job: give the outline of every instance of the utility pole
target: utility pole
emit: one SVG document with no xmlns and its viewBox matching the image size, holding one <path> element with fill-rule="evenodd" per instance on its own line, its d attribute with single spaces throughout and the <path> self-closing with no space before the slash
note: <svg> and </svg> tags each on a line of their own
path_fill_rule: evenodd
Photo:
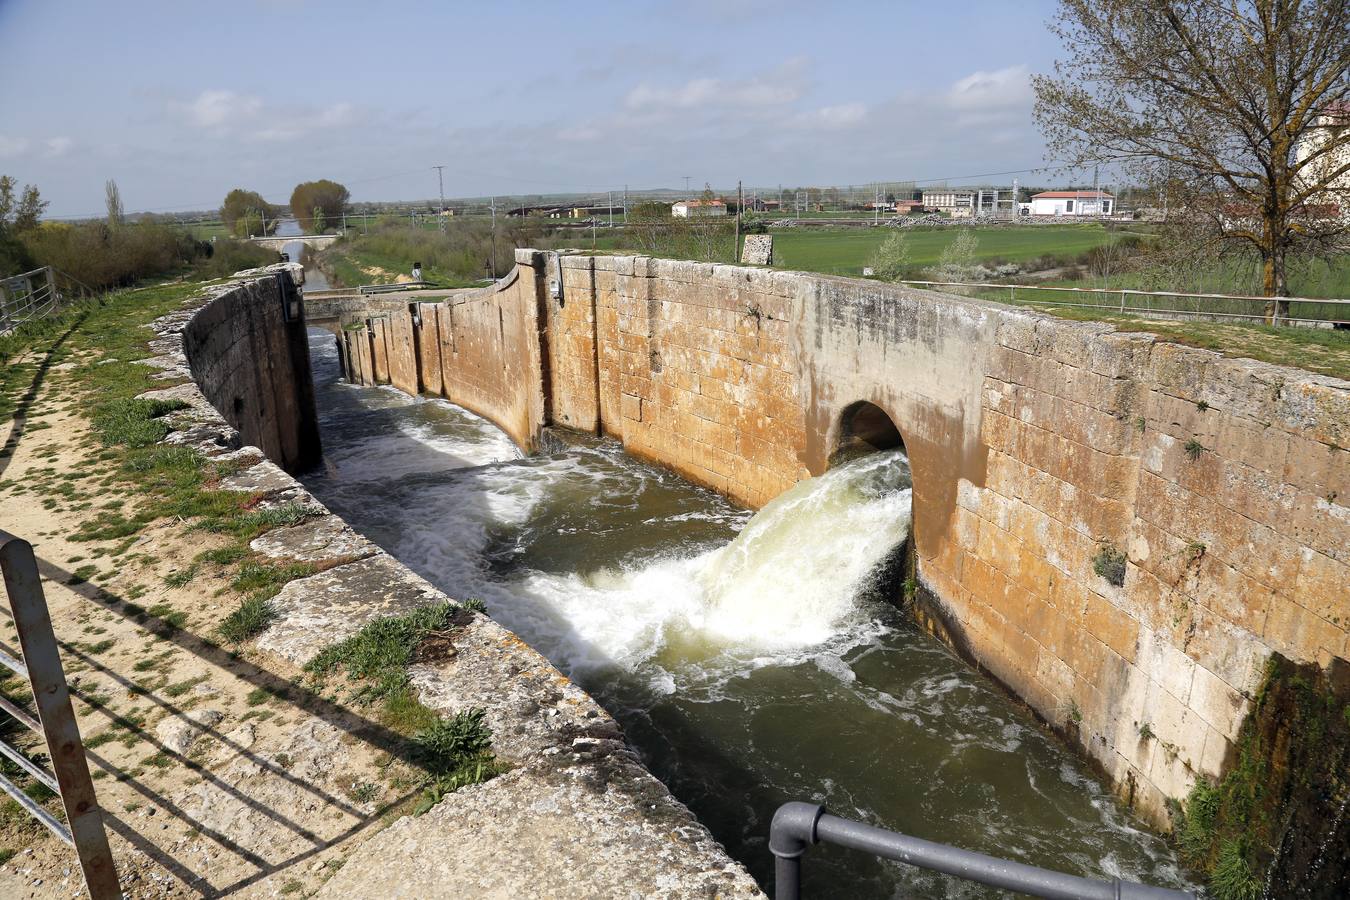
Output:
<svg viewBox="0 0 1350 900">
<path fill-rule="evenodd" d="M 688 199 L 690 188 L 690 182 L 691 176 L 683 176 L 686 183 L 686 192 L 685 190 L 686 199 Z"/>
<path fill-rule="evenodd" d="M 735 239 L 733 257 L 733 265 L 739 261 L 740 251 L 741 220 L 743 205 L 743 196 L 742 182 L 738 179 L 738 197 L 735 230 Z"/>
<path fill-rule="evenodd" d="M 497 276 L 497 243 L 496 220 L 495 195 L 490 200 L 492 243 L 491 255 L 492 267 L 492 276 L 494 280 Z"/>
<path fill-rule="evenodd" d="M 444 234 L 447 230 L 447 225 L 445 215 L 445 208 L 443 186 L 443 173 L 444 165 L 437 165 L 432 167 L 438 171 L 438 182 L 440 202 L 439 212 L 440 220 L 440 231 Z"/>
<path fill-rule="evenodd" d="M 608 205 L 607 209 L 609 218 L 609 227 L 612 228 L 614 224 L 613 207 L 613 192 L 612 190 L 608 192 Z"/>
<path fill-rule="evenodd" d="M 625 226 L 627 225 L 628 221 L 629 197 L 628 199 L 628 185 L 625 183 L 623 198 L 623 221 Z"/>
</svg>

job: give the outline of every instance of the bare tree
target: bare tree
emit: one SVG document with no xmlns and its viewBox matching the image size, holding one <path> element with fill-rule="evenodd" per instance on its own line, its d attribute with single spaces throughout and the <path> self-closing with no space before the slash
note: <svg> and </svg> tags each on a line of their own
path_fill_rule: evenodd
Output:
<svg viewBox="0 0 1350 900">
<path fill-rule="evenodd" d="M 119 188 L 114 179 L 108 179 L 105 184 L 105 198 L 107 214 L 107 224 L 111 227 L 117 227 L 123 223 L 124 211 Z"/>
<path fill-rule="evenodd" d="M 1036 113 L 1051 152 L 1072 167 L 1109 162 L 1142 183 L 1164 186 L 1169 218 L 1183 220 L 1186 231 L 1209 236 L 1218 248 L 1245 248 L 1260 261 L 1264 297 L 1288 296 L 1287 265 L 1292 254 L 1335 247 L 1344 236 L 1350 202 L 1350 128 L 1318 130 L 1346 115 L 1350 84 L 1350 0 L 1062 0 L 1052 30 L 1063 40 L 1069 56 L 1055 65 L 1055 75 L 1035 77 Z M 1267 316 L 1287 314 L 1288 303 L 1274 300 L 1267 304 Z"/>
</svg>

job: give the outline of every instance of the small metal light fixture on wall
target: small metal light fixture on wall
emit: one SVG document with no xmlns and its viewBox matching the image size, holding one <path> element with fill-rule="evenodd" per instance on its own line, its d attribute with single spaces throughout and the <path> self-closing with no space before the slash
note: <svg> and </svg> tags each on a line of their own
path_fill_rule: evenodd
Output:
<svg viewBox="0 0 1350 900">
<path fill-rule="evenodd" d="M 423 321 L 420 303 L 415 302 L 409 304 L 409 312 L 411 316 L 413 326 L 421 329 Z"/>
</svg>

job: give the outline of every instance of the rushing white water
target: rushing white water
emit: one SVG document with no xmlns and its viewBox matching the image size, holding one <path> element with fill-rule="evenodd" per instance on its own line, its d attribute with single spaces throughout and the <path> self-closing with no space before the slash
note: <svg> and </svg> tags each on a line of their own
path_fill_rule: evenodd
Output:
<svg viewBox="0 0 1350 900">
<path fill-rule="evenodd" d="M 629 670 L 672 652 L 682 661 L 721 653 L 739 657 L 822 645 L 860 623 L 856 601 L 886 556 L 906 538 L 909 520 L 908 468 L 902 453 L 877 454 L 804 481 L 760 510 L 729 544 L 709 551 L 636 562 L 628 567 L 558 574 L 533 573 L 515 586 L 514 597 L 504 597 L 504 618 L 529 627 L 530 633 L 563 635 L 567 646 L 554 646 L 572 669 L 613 665 Z M 541 628 L 543 618 L 568 623 L 568 629 Z"/>
</svg>

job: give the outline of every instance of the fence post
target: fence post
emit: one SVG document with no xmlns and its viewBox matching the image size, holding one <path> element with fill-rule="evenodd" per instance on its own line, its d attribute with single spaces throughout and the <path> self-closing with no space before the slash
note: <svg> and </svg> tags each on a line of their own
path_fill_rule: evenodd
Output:
<svg viewBox="0 0 1350 900">
<path fill-rule="evenodd" d="M 71 837 L 92 900 L 121 897 L 118 881 L 71 702 L 32 547 L 27 541 L 0 530 L 0 563 L 12 613 L 41 728 L 58 786 Z"/>
</svg>

